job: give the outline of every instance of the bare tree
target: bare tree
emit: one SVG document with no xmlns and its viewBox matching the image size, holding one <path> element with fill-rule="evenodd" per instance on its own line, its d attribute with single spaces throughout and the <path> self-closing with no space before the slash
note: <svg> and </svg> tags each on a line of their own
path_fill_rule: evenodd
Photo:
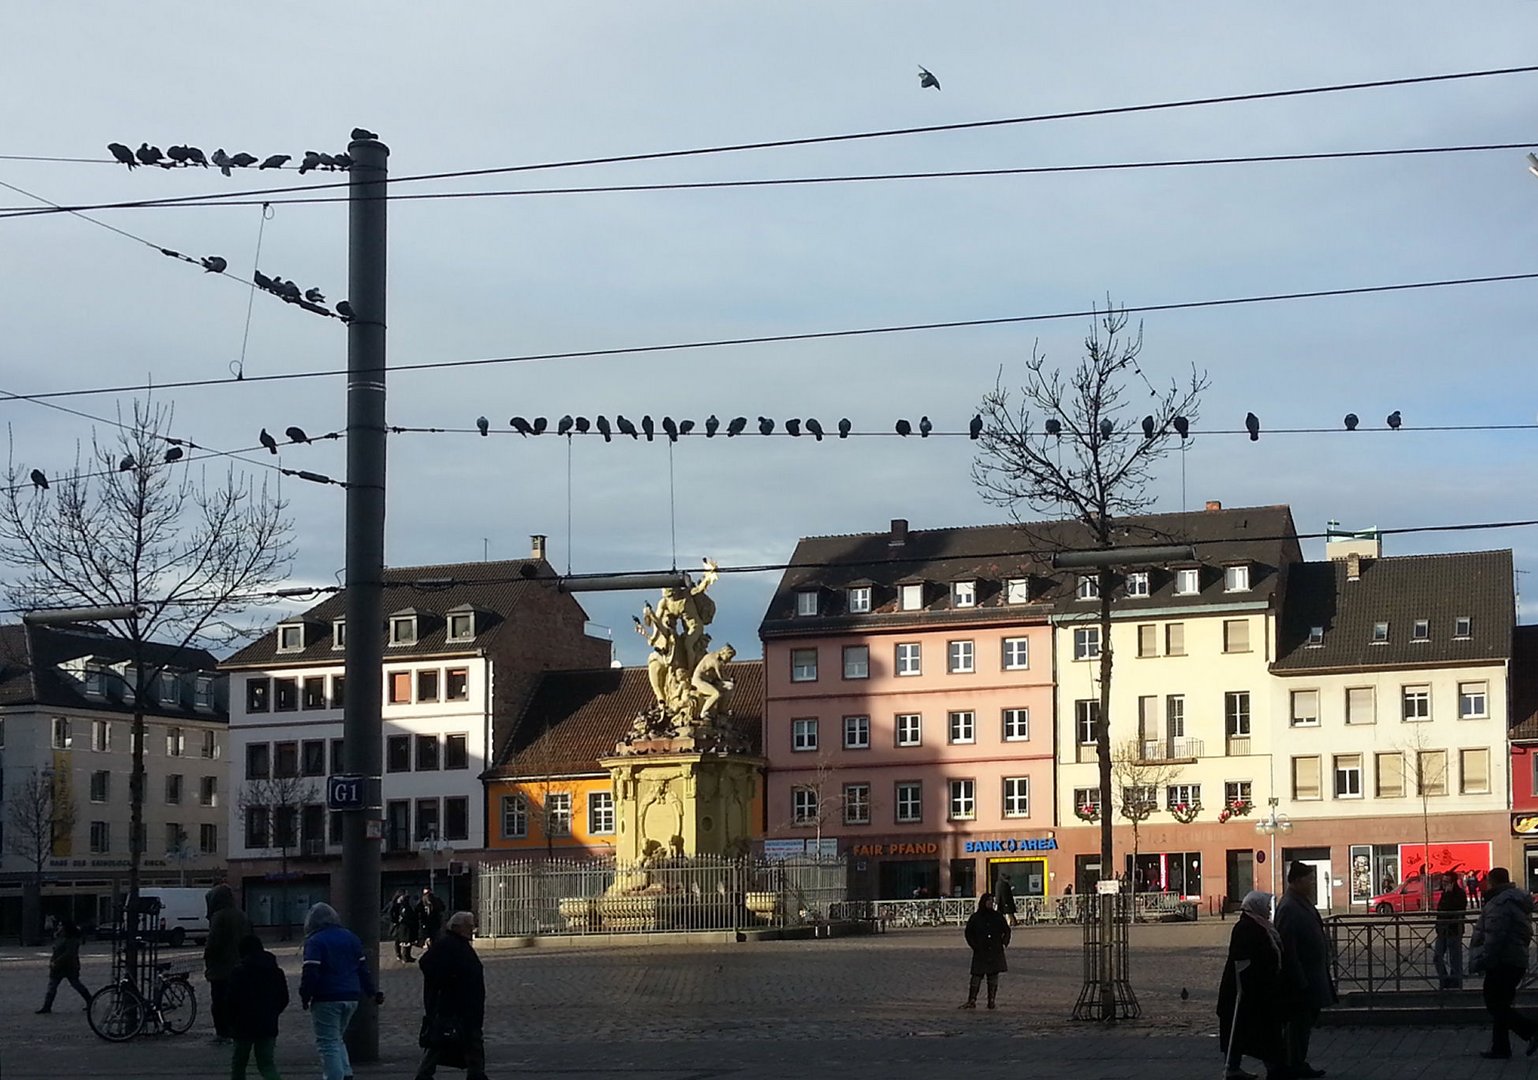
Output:
<svg viewBox="0 0 1538 1080">
<path fill-rule="evenodd" d="M 1409 729 L 1401 751 L 1404 761 L 1403 778 L 1414 782 L 1421 809 L 1422 838 L 1423 842 L 1421 880 L 1424 907 L 1429 910 L 1432 906 L 1433 882 L 1430 861 L 1430 839 L 1431 799 L 1446 794 L 1450 774 L 1447 749 L 1431 748 L 1427 734 L 1428 723 L 1412 723 L 1405 726 Z M 1400 882 L 1408 878 L 1405 866 L 1400 866 Z"/>
<path fill-rule="evenodd" d="M 0 507 L 0 559 L 17 573 L 3 588 L 6 600 L 17 608 L 131 607 L 137 614 L 108 628 L 129 645 L 133 699 L 128 899 L 137 897 L 143 853 L 145 703 L 160 674 L 180 650 L 228 644 L 256 630 L 235 625 L 235 620 L 261 603 L 255 595 L 284 581 L 291 561 L 291 527 L 283 500 L 227 466 L 221 474 L 194 467 L 213 458 L 189 442 L 171 437 L 173 414 L 169 406 L 135 400 L 130 417 L 105 436 L 93 433 L 89 450 L 77 450 L 74 466 L 42 487 L 12 450 Z M 148 645 L 170 646 L 170 651 L 150 650 Z"/>
<path fill-rule="evenodd" d="M 319 792 L 313 781 L 296 776 L 274 776 L 270 778 L 247 780 L 236 802 L 245 826 L 247 846 L 278 852 L 280 859 L 282 926 L 286 940 L 290 930 L 288 903 L 288 853 L 299 846 L 301 817 L 304 807 L 318 802 Z"/>
<path fill-rule="evenodd" d="M 1126 741 L 1119 745 L 1113 761 L 1113 779 L 1117 787 L 1117 813 L 1132 825 L 1131 863 L 1134 885 L 1140 844 L 1140 826 L 1158 810 L 1160 793 L 1180 775 L 1181 767 L 1164 760 L 1145 758 L 1143 745 L 1136 741 Z"/>
<path fill-rule="evenodd" d="M 818 755 L 811 777 L 795 784 L 793 789 L 812 791 L 813 801 L 812 814 L 797 814 L 793 805 L 791 816 L 781 827 L 796 829 L 813 828 L 815 832 L 816 852 L 821 856 L 823 826 L 840 821 L 850 805 L 849 796 L 841 781 L 842 777 L 838 764 L 826 750 Z M 873 811 L 875 805 L 868 801 L 866 807 L 867 816 Z"/>
<path fill-rule="evenodd" d="M 41 926 L 41 894 L 46 864 L 71 838 L 76 822 L 76 812 L 67 772 L 33 769 L 7 798 L 6 845 L 9 851 L 26 861 L 32 875 L 24 890 L 22 939 L 25 944 L 36 944 Z"/>
</svg>

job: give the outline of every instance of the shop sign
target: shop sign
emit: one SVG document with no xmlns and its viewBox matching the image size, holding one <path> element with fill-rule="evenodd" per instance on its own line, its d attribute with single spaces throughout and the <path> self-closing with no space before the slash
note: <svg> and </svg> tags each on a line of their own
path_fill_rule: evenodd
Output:
<svg viewBox="0 0 1538 1080">
<path fill-rule="evenodd" d="M 875 844 L 855 845 L 853 852 L 856 856 L 939 855 L 939 844 L 935 842 L 924 842 L 916 843 L 898 842 L 887 844 Z"/>
<path fill-rule="evenodd" d="M 1512 835 L 1517 837 L 1538 836 L 1538 814 L 1530 813 L 1513 813 L 1510 817 L 1510 826 Z"/>
<path fill-rule="evenodd" d="M 1014 853 L 1018 851 L 1051 851 L 1058 850 L 1058 844 L 1054 837 L 1046 838 L 1010 838 L 1003 840 L 969 840 L 964 843 L 964 852 L 968 854 L 979 853 Z"/>
</svg>

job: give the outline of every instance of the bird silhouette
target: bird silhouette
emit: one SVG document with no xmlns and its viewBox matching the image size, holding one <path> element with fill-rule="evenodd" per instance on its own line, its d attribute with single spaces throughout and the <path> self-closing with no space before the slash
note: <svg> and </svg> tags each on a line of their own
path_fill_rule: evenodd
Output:
<svg viewBox="0 0 1538 1080">
<path fill-rule="evenodd" d="M 124 164 L 130 170 L 138 167 L 138 163 L 131 149 L 123 144 L 114 142 L 107 144 L 107 148 L 117 162 Z"/>
<path fill-rule="evenodd" d="M 933 428 L 933 426 L 928 416 L 924 414 L 921 418 L 918 429 L 922 438 L 928 438 Z"/>
<path fill-rule="evenodd" d="M 1050 418 L 1045 421 L 1045 428 L 1046 434 L 1060 438 L 1062 429 L 1060 420 L 1054 418 Z"/>
<path fill-rule="evenodd" d="M 179 145 L 174 145 L 167 148 L 166 155 L 174 165 L 165 165 L 164 167 L 169 168 L 175 165 L 184 166 L 187 164 L 187 147 Z"/>
<path fill-rule="evenodd" d="M 1177 415 L 1173 417 L 1171 422 L 1173 426 L 1182 440 L 1188 438 L 1189 428 L 1189 421 L 1186 417 Z"/>
<path fill-rule="evenodd" d="M 316 152 L 312 150 L 305 152 L 297 172 L 301 175 L 307 172 L 317 169 L 321 163 L 320 155 Z"/>
<path fill-rule="evenodd" d="M 655 426 L 653 421 L 648 413 L 642 417 L 641 427 L 647 441 L 650 442 L 654 440 L 655 430 Z"/>
<path fill-rule="evenodd" d="M 707 437 L 714 437 L 719 429 L 720 423 L 719 418 L 712 413 L 705 422 L 705 432 Z"/>
<path fill-rule="evenodd" d="M 123 458 L 119 464 L 119 471 L 124 472 L 133 470 L 136 466 L 136 462 L 133 456 L 129 455 Z"/>
<path fill-rule="evenodd" d="M 164 461 L 167 463 L 173 463 L 181 459 L 184 453 L 183 449 L 179 447 L 172 447 L 167 449 L 164 455 Z"/>
<path fill-rule="evenodd" d="M 847 418 L 841 418 L 837 425 L 840 439 L 847 439 L 852 431 L 852 422 Z"/>
<path fill-rule="evenodd" d="M 1142 421 L 1142 428 L 1145 439 L 1152 440 L 1155 433 L 1155 418 L 1151 415 L 1146 415 Z"/>
<path fill-rule="evenodd" d="M 930 88 L 941 90 L 941 86 L 939 80 L 929 71 L 921 65 L 919 67 L 921 89 Z"/>
<path fill-rule="evenodd" d="M 586 434 L 590 432 L 591 428 L 591 424 L 587 417 L 579 416 L 575 420 L 575 429 L 578 434 Z"/>
<path fill-rule="evenodd" d="M 219 273 L 223 273 L 227 268 L 227 260 L 222 257 L 216 255 L 201 258 L 201 262 L 206 272 Z"/>
<path fill-rule="evenodd" d="M 760 416 L 758 419 L 758 430 L 761 435 L 771 435 L 775 427 L 774 420 Z"/>
<path fill-rule="evenodd" d="M 979 439 L 983 429 L 983 418 L 979 415 L 974 415 L 969 426 L 969 435 L 970 439 L 975 440 Z"/>
<path fill-rule="evenodd" d="M 142 143 L 135 155 L 141 164 L 148 165 L 155 165 L 160 161 L 163 155 L 158 147 L 152 147 L 146 143 Z"/>
<path fill-rule="evenodd" d="M 213 164 L 219 168 L 223 175 L 227 177 L 231 175 L 232 161 L 222 147 L 217 149 L 212 156 L 211 160 Z"/>
<path fill-rule="evenodd" d="M 276 455 L 278 453 L 276 439 L 264 428 L 262 428 L 259 435 L 259 442 L 264 447 L 272 454 Z"/>
<path fill-rule="evenodd" d="M 558 421 L 557 432 L 558 435 L 568 435 L 571 431 L 574 425 L 574 420 L 569 414 L 564 416 Z"/>
<path fill-rule="evenodd" d="M 209 162 L 203 151 L 199 148 L 194 146 L 189 145 L 184 147 L 189 164 L 194 164 L 205 168 L 209 167 Z"/>
<path fill-rule="evenodd" d="M 489 436 L 489 419 L 483 415 L 477 418 L 476 425 L 482 438 Z"/>
<path fill-rule="evenodd" d="M 1249 438 L 1251 442 L 1259 440 L 1260 424 L 1259 418 L 1252 412 L 1247 412 L 1245 419 L 1245 425 L 1249 433 Z"/>
<path fill-rule="evenodd" d="M 532 427 L 526 419 L 520 416 L 513 416 L 509 422 L 512 428 L 525 438 L 532 434 Z"/>
<path fill-rule="evenodd" d="M 676 422 L 669 416 L 664 416 L 662 423 L 662 427 L 671 442 L 676 442 L 678 438 L 678 428 Z"/>
<path fill-rule="evenodd" d="M 278 285 L 277 292 L 284 300 L 291 303 L 299 301 L 302 297 L 302 293 L 297 284 L 290 280 L 275 279 Z"/>
<path fill-rule="evenodd" d="M 244 152 L 240 152 L 230 158 L 230 164 L 235 167 L 246 168 L 257 163 L 259 159 L 253 155 Z"/>
<path fill-rule="evenodd" d="M 912 428 L 910 422 L 906 419 L 898 419 L 895 424 L 894 429 L 899 436 L 906 437 L 911 434 Z"/>
<path fill-rule="evenodd" d="M 696 425 L 694 420 L 690 419 L 684 419 L 679 422 L 678 429 L 680 436 L 686 436 L 692 432 Z"/>
<path fill-rule="evenodd" d="M 733 437 L 739 435 L 745 430 L 747 423 L 747 418 L 739 416 L 731 420 L 728 425 L 727 432 L 727 437 Z"/>
<path fill-rule="evenodd" d="M 271 292 L 276 292 L 276 280 L 268 277 L 258 270 L 255 270 L 253 280 L 258 287 Z"/>
<path fill-rule="evenodd" d="M 1359 423 L 1359 417 L 1354 413 L 1348 413 L 1344 418 L 1344 426 L 1347 431 L 1355 431 Z"/>
<path fill-rule="evenodd" d="M 351 133 L 351 138 L 354 141 L 369 140 L 378 140 L 377 133 L 361 128 L 354 128 Z"/>
<path fill-rule="evenodd" d="M 30 479 L 35 488 L 46 491 L 49 487 L 49 482 L 46 476 L 41 470 L 33 469 L 30 473 Z"/>
<path fill-rule="evenodd" d="M 323 293 L 316 287 L 312 287 L 303 293 L 304 299 L 314 304 L 320 305 L 325 303 L 326 299 Z"/>
<path fill-rule="evenodd" d="M 321 152 L 317 155 L 320 166 L 329 169 L 335 169 L 336 165 L 336 161 L 333 155 L 325 152 Z"/>
<path fill-rule="evenodd" d="M 532 426 L 534 435 L 543 435 L 548 429 L 548 418 L 540 416 L 534 419 Z"/>
<path fill-rule="evenodd" d="M 356 316 L 354 310 L 348 301 L 344 299 L 335 305 L 335 312 L 346 321 L 352 321 Z"/>
<path fill-rule="evenodd" d="M 622 415 L 616 414 L 615 421 L 615 425 L 621 433 L 630 436 L 633 440 L 639 438 L 638 432 L 634 423 L 626 418 Z"/>
<path fill-rule="evenodd" d="M 281 154 L 275 154 L 268 157 L 261 162 L 259 169 L 280 169 L 291 159 L 291 155 Z"/>
<path fill-rule="evenodd" d="M 1180 998 L 1184 1001 L 1189 999 L 1189 992 L 1186 987 L 1182 987 L 1180 993 Z"/>
<path fill-rule="evenodd" d="M 808 418 L 805 422 L 806 430 L 813 435 L 817 442 L 822 441 L 824 436 L 824 430 L 818 420 L 814 418 Z"/>
<path fill-rule="evenodd" d="M 801 434 L 801 421 L 797 418 L 792 418 L 785 421 L 784 426 L 787 434 L 793 437 L 799 437 Z"/>
<path fill-rule="evenodd" d="M 286 436 L 292 443 L 301 444 L 309 443 L 309 439 L 305 432 L 300 428 L 296 426 L 291 426 L 285 429 Z"/>
<path fill-rule="evenodd" d="M 1387 425 L 1394 430 L 1399 430 L 1402 424 L 1402 417 L 1399 410 L 1395 410 L 1386 417 Z"/>
<path fill-rule="evenodd" d="M 612 442 L 612 431 L 610 423 L 606 416 L 600 415 L 596 418 L 596 425 L 598 430 L 606 443 Z"/>
<path fill-rule="evenodd" d="M 1109 440 L 1112 436 L 1114 432 L 1114 427 L 1113 422 L 1109 419 L 1102 419 L 1099 424 L 1099 432 L 1102 440 Z"/>
<path fill-rule="evenodd" d="M 353 164 L 353 160 L 349 154 L 345 152 L 341 152 L 333 156 L 332 161 L 332 167 L 337 170 L 344 171 L 349 170 Z"/>
</svg>

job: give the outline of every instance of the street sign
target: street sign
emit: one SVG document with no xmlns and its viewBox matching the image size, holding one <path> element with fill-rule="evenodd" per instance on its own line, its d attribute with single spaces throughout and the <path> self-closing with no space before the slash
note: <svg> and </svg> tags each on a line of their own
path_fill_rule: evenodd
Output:
<svg viewBox="0 0 1538 1080">
<path fill-rule="evenodd" d="M 366 777 L 355 774 L 338 774 L 327 777 L 327 808 L 333 811 L 351 811 L 364 809 L 366 800 Z"/>
</svg>

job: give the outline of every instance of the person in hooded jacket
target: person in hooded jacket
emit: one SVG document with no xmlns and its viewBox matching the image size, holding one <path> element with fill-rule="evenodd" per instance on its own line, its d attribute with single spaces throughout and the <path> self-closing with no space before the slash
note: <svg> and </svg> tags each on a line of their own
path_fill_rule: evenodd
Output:
<svg viewBox="0 0 1538 1080">
<path fill-rule="evenodd" d="M 42 1007 L 37 1010 L 38 1014 L 50 1014 L 60 984 L 67 981 L 81 997 L 88 1009 L 91 995 L 80 980 L 80 949 L 83 938 L 76 924 L 72 920 L 66 919 L 57 924 L 49 967 L 49 982 Z"/>
<path fill-rule="evenodd" d="M 985 892 L 979 899 L 977 909 L 965 927 L 964 936 L 973 953 L 967 1000 L 959 1007 L 963 1009 L 975 1009 L 979 989 L 985 977 L 988 985 L 987 1008 L 995 1009 L 999 974 L 1007 970 L 1005 950 L 1012 936 L 1008 921 L 995 909 L 995 895 Z"/>
<path fill-rule="evenodd" d="M 1242 1056 L 1249 1055 L 1265 1062 L 1268 1080 L 1286 1077 L 1284 1033 L 1288 980 L 1284 972 L 1284 950 L 1281 937 L 1271 920 L 1272 894 L 1257 890 L 1247 894 L 1241 904 L 1241 914 L 1233 929 L 1218 995 L 1219 1049 L 1224 1053 L 1228 1080 L 1254 1080 L 1254 1075 L 1241 1069 Z"/>
<path fill-rule="evenodd" d="M 360 939 L 351 931 L 341 925 L 337 912 L 328 904 L 316 903 L 306 916 L 300 995 L 302 1007 L 311 1012 L 317 1049 L 322 1063 L 324 1080 L 344 1080 L 354 1075 L 344 1036 L 361 1000 L 371 996 L 378 1005 L 383 1003 L 384 995 L 378 991 Z"/>
<path fill-rule="evenodd" d="M 1534 907 L 1532 895 L 1512 884 L 1507 867 L 1491 868 L 1486 878 L 1485 900 L 1471 937 L 1468 965 L 1469 972 L 1484 971 L 1483 998 L 1492 1019 L 1492 1045 L 1480 1055 L 1491 1060 L 1511 1057 L 1509 1033 L 1514 1032 L 1526 1042 L 1526 1055 L 1538 1054 L 1538 1025 L 1515 1010 L 1514 1003 L 1517 989 L 1527 969 Z"/>
<path fill-rule="evenodd" d="M 210 1011 L 215 1027 L 214 1042 L 227 1042 L 231 1037 L 231 1016 L 228 1001 L 228 982 L 239 960 L 239 942 L 252 931 L 249 921 L 236 904 L 233 891 L 228 884 L 219 883 L 205 895 L 209 928 L 204 950 L 205 975 L 210 987 Z"/>
<path fill-rule="evenodd" d="M 248 1062 L 254 1051 L 256 1067 L 263 1080 L 282 1080 L 274 1059 L 275 1044 L 279 1029 L 279 1016 L 287 1007 L 290 1000 L 287 981 L 273 954 L 265 950 L 259 937 L 249 933 L 239 941 L 239 962 L 229 978 L 228 1000 L 232 1015 L 231 1026 L 234 1039 L 231 1080 L 246 1080 Z"/>
</svg>

